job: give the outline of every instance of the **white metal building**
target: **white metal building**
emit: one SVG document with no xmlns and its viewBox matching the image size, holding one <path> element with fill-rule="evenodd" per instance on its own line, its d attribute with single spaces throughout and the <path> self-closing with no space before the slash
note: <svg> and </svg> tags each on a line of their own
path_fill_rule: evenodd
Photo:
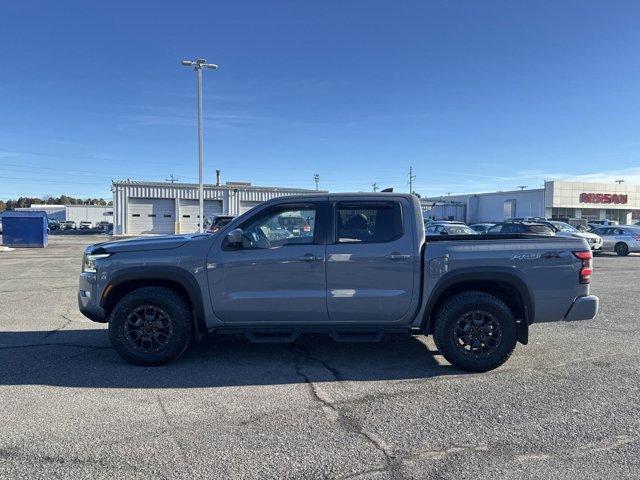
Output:
<svg viewBox="0 0 640 480">
<path fill-rule="evenodd" d="M 78 227 L 81 221 L 90 221 L 93 227 L 97 226 L 99 222 L 106 221 L 113 224 L 113 206 L 83 205 L 67 205 L 65 210 L 66 220 L 75 221 Z"/>
<path fill-rule="evenodd" d="M 45 211 L 49 219 L 53 219 L 62 222 L 69 220 L 75 221 L 77 226 L 82 221 L 90 221 L 94 227 L 101 221 L 107 221 L 113 224 L 113 206 L 83 205 L 42 205 L 34 204 L 29 207 L 20 208 L 16 208 L 17 211 L 31 211 L 35 210 L 40 211 Z"/>
<path fill-rule="evenodd" d="M 606 219 L 615 220 L 622 224 L 634 223 L 640 220 L 640 185 L 622 183 L 618 184 L 553 181 L 547 181 L 544 188 L 536 189 L 457 195 L 425 199 L 427 201 L 461 202 L 466 205 L 466 223 L 493 222 L 515 217 L 542 216 L 547 218 L 568 219 L 602 220 Z"/>
<path fill-rule="evenodd" d="M 191 233 L 198 230 L 199 216 L 198 185 L 194 184 L 124 180 L 113 182 L 112 187 L 113 194 L 114 234 L 120 235 Z M 276 197 L 295 194 L 315 193 L 315 190 L 290 188 L 253 186 L 249 183 L 236 183 L 228 182 L 223 185 L 204 185 L 204 213 L 206 217 L 216 214 L 238 215 L 265 201 Z"/>
<path fill-rule="evenodd" d="M 16 211 L 34 211 L 34 210 L 46 212 L 48 219 L 52 220 L 56 220 L 62 222 L 66 220 L 66 205 L 38 205 L 34 204 L 29 207 L 23 207 L 15 208 Z"/>
</svg>

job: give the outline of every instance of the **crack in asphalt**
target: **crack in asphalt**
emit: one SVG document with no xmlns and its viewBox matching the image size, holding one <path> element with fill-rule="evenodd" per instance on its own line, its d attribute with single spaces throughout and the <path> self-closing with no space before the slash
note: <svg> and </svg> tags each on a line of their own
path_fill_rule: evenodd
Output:
<svg viewBox="0 0 640 480">
<path fill-rule="evenodd" d="M 102 458 L 82 458 L 77 456 L 73 456 L 66 453 L 62 456 L 45 453 L 40 453 L 33 451 L 29 451 L 23 448 L 15 447 L 4 447 L 0 449 L 0 459 L 4 460 L 13 461 L 25 460 L 33 464 L 37 463 L 54 464 L 60 466 L 64 465 L 83 466 L 94 466 L 104 468 L 114 468 L 114 465 Z M 121 459 L 125 465 L 135 472 L 142 472 L 139 468 L 125 459 Z M 123 469 L 121 466 L 115 468 Z"/>
<path fill-rule="evenodd" d="M 61 326 L 52 330 L 51 330 L 45 334 L 43 338 L 47 338 L 52 335 L 62 330 L 72 323 L 74 321 L 73 320 L 64 314 L 60 314 L 60 317 L 64 319 L 65 323 Z"/>
<path fill-rule="evenodd" d="M 155 394 L 156 400 L 159 406 L 164 420 L 168 428 L 166 432 L 176 446 L 180 454 L 182 464 L 187 471 L 189 477 L 193 478 L 193 473 L 190 465 L 184 448 L 180 442 L 175 435 L 174 432 L 175 427 L 173 425 L 170 420 L 169 415 L 163 402 L 158 394 Z"/>
<path fill-rule="evenodd" d="M 338 423 L 345 431 L 358 435 L 383 456 L 384 460 L 384 465 L 358 472 L 354 472 L 347 475 L 334 477 L 335 479 L 348 478 L 355 478 L 361 475 L 377 472 L 386 472 L 391 474 L 392 478 L 401 478 L 400 469 L 400 458 L 396 457 L 395 449 L 375 434 L 365 430 L 364 426 L 355 418 L 349 415 L 326 395 L 304 370 L 304 360 L 318 363 L 329 372 L 335 381 L 341 381 L 341 374 L 336 368 L 328 365 L 326 361 L 313 357 L 310 353 L 300 349 L 292 351 L 295 356 L 295 367 L 297 375 L 301 377 L 308 386 L 312 397 L 320 405 L 322 410 L 329 419 Z"/>
<path fill-rule="evenodd" d="M 570 457 L 578 457 L 590 455 L 595 453 L 611 451 L 620 448 L 638 441 L 638 437 L 625 434 L 605 438 L 569 449 L 557 451 L 550 453 L 540 452 L 536 452 L 520 454 L 514 456 L 515 460 L 520 461 L 525 461 L 546 460 L 555 457 L 569 456 Z"/>
</svg>

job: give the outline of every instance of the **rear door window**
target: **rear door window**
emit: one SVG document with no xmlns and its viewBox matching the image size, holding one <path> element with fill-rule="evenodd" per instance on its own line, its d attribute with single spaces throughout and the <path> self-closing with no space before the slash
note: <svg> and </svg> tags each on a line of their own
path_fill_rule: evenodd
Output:
<svg viewBox="0 0 640 480">
<path fill-rule="evenodd" d="M 381 243 L 393 241 L 401 237 L 403 232 L 401 208 L 399 202 L 337 202 L 335 213 L 335 221 L 336 243 Z"/>
<path fill-rule="evenodd" d="M 550 235 L 554 233 L 554 230 L 549 227 L 545 225 L 533 225 L 529 226 L 529 228 L 530 233 L 541 234 Z"/>
</svg>

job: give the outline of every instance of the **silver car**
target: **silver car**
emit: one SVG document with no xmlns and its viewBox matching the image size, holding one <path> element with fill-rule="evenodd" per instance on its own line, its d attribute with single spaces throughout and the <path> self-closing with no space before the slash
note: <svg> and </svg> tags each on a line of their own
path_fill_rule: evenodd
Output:
<svg viewBox="0 0 640 480">
<path fill-rule="evenodd" d="M 621 256 L 625 256 L 632 252 L 640 252 L 640 227 L 624 225 L 622 226 L 615 226 L 601 227 L 591 232 L 600 236 L 603 240 L 603 246 L 601 251 L 613 251 Z"/>
<path fill-rule="evenodd" d="M 601 250 L 603 246 L 603 241 L 601 237 L 593 232 L 582 232 L 566 222 L 551 220 L 544 223 L 551 225 L 556 231 L 556 236 L 572 236 L 586 239 L 592 251 L 596 252 Z"/>
</svg>

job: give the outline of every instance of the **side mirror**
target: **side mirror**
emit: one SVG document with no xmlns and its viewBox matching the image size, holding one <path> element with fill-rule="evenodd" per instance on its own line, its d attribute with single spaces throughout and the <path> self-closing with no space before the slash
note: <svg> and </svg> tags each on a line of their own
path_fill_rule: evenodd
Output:
<svg viewBox="0 0 640 480">
<path fill-rule="evenodd" d="M 440 232 L 440 235 L 445 235 L 449 234 L 447 232 L 443 230 L 443 231 Z"/>
<path fill-rule="evenodd" d="M 237 246 L 242 246 L 243 230 L 239 228 L 236 228 L 228 233 L 227 236 L 227 243 L 230 245 Z"/>
</svg>

